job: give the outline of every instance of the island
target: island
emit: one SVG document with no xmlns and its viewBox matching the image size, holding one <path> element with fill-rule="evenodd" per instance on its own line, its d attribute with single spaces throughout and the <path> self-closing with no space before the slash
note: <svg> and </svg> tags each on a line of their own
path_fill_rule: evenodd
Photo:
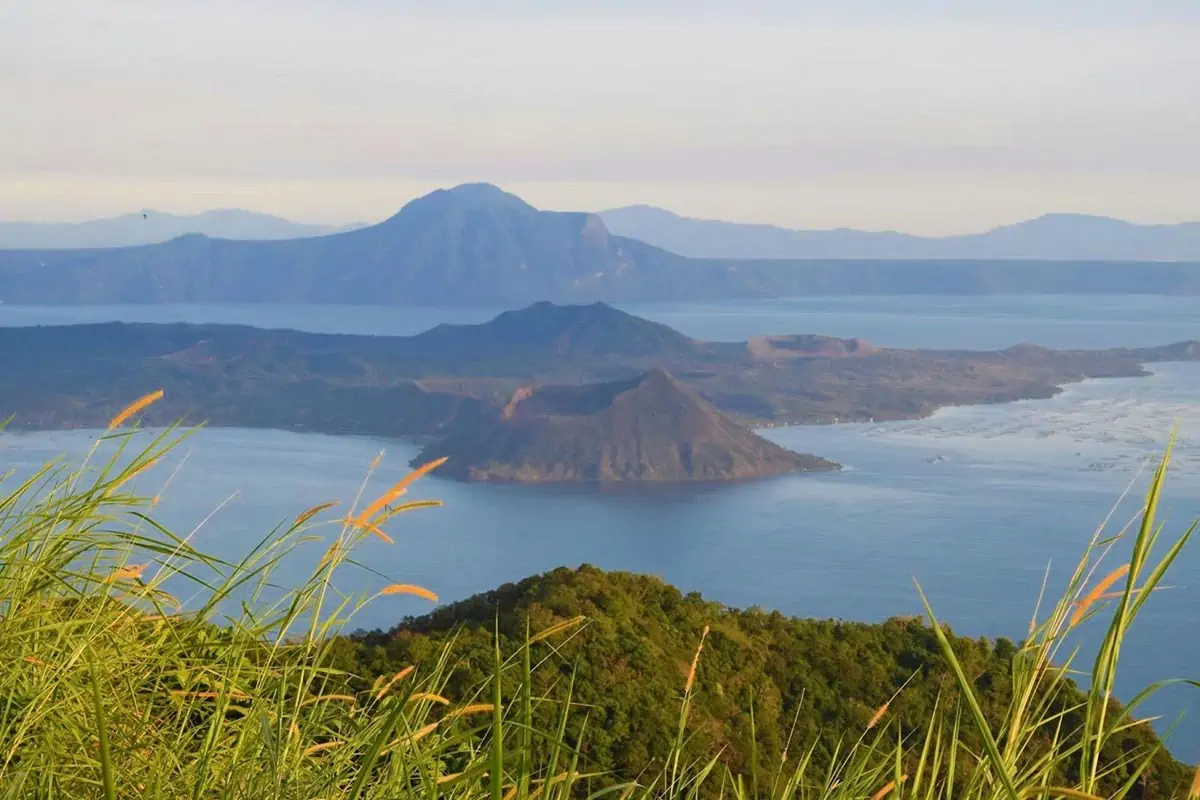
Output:
<svg viewBox="0 0 1200 800">
<path fill-rule="evenodd" d="M 418 464 L 446 456 L 445 473 L 465 481 L 554 482 L 707 482 L 743 479 L 786 473 L 838 469 L 838 464 L 814 456 L 797 454 L 758 436 L 712 406 L 696 392 L 658 368 L 630 379 L 582 386 L 556 386 L 519 388 L 494 422 L 470 426 L 428 445 L 413 463 Z"/>
<path fill-rule="evenodd" d="M 423 443 L 428 453 L 451 456 L 443 474 L 464 479 L 526 481 L 722 480 L 834 467 L 823 459 L 788 452 L 758 437 L 748 427 L 923 418 L 942 406 L 993 403 L 1052 396 L 1068 383 L 1090 378 L 1143 376 L 1149 363 L 1200 360 L 1200 343 L 1193 341 L 1146 348 L 1056 350 L 1025 344 L 999 351 L 889 349 L 865 341 L 809 334 L 764 336 L 741 342 L 706 342 L 602 303 L 570 306 L 539 302 L 475 325 L 442 325 L 409 337 L 333 335 L 226 325 L 116 323 L 0 329 L 5 368 L 0 374 L 0 413 L 12 416 L 11 429 L 100 428 L 133 397 L 162 388 L 165 396 L 141 417 L 146 426 L 188 423 L 403 438 Z"/>
</svg>

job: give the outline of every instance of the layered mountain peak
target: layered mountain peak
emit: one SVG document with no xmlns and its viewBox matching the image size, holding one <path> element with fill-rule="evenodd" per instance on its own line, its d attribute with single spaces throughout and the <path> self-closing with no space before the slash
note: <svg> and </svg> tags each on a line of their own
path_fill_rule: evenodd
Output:
<svg viewBox="0 0 1200 800">
<path fill-rule="evenodd" d="M 394 215 L 380 224 L 385 226 L 403 222 L 411 218 L 418 218 L 425 222 L 433 217 L 465 213 L 479 213 L 533 215 L 539 213 L 537 209 L 517 196 L 488 183 L 466 183 L 447 189 L 440 189 L 415 199 L 406 204 Z"/>
<path fill-rule="evenodd" d="M 554 352 L 562 355 L 597 354 L 615 354 L 625 357 L 644 357 L 663 358 L 697 350 L 698 343 L 668 326 L 629 314 L 603 302 L 581 305 L 559 305 L 543 300 L 519 310 L 502 313 L 489 324 L 494 332 L 527 341 L 548 343 Z"/>
<path fill-rule="evenodd" d="M 361 272 L 361 279 L 379 287 L 380 302 L 395 302 L 405 297 L 419 298 L 422 303 L 452 305 L 483 304 L 514 305 L 534 297 L 570 297 L 588 286 L 613 280 L 620 266 L 628 272 L 633 265 L 623 262 L 603 222 L 594 214 L 543 211 L 489 183 L 473 183 L 436 191 L 412 201 L 385 222 L 341 237 L 349 267 Z"/>
<path fill-rule="evenodd" d="M 539 301 L 520 309 L 504 312 L 487 322 L 476 325 L 440 325 L 413 340 L 423 345 L 435 344 L 445 353 L 468 353 L 479 358 L 501 359 L 520 354 L 524 357 L 565 358 L 626 358 L 669 361 L 681 355 L 697 353 L 704 346 L 668 326 L 629 314 L 603 302 L 586 305 L 560 305 L 546 301 Z"/>
<path fill-rule="evenodd" d="M 446 189 L 434 191 L 433 195 L 439 194 L 449 196 L 479 200 L 513 202 L 523 205 L 529 205 L 516 195 L 505 191 L 494 184 L 483 182 L 467 182 Z"/>
<path fill-rule="evenodd" d="M 1120 260 L 1200 258 L 1200 225 L 1138 226 L 1092 219 L 1086 232 L 1070 234 L 1080 220 L 1067 216 L 1036 224 L 982 234 L 929 240 L 900 234 L 845 231 L 803 231 L 674 218 L 671 226 L 620 224 L 620 215 L 543 211 L 491 184 L 472 182 L 414 200 L 385 222 L 335 235 L 248 242 L 228 226 L 188 224 L 183 230 L 153 237 L 161 240 L 189 230 L 210 233 L 211 239 L 188 238 L 100 250 L 0 250 L 0 300 L 10 304 L 283 303 L 514 307 L 540 299 L 567 301 L 611 300 L 617 302 L 842 294 L 1135 293 L 1194 294 L 1200 291 L 1200 273 L 1192 265 L 1128 264 Z M 1015 259 L 1084 257 L 1113 263 L 1070 263 L 1049 269 Z M 850 254 L 866 260 L 852 263 L 752 261 L 749 257 L 843 259 Z M 155 227 L 157 217 L 147 211 L 123 222 L 143 233 Z M 996 262 L 960 263 L 957 259 L 987 252 Z M 901 264 L 879 263 L 892 258 L 912 259 Z M 257 238 L 266 238 L 257 220 Z M 647 209 L 631 208 L 634 218 Z M 669 229 L 671 236 L 650 236 Z"/>
<path fill-rule="evenodd" d="M 596 326 L 615 325 L 625 326 L 631 323 L 645 323 L 644 328 L 665 327 L 622 311 L 606 303 L 599 301 L 588 304 L 559 304 L 549 301 L 537 301 L 522 308 L 503 312 L 486 324 L 495 328 L 515 328 L 540 333 L 561 333 L 576 329 Z"/>
</svg>

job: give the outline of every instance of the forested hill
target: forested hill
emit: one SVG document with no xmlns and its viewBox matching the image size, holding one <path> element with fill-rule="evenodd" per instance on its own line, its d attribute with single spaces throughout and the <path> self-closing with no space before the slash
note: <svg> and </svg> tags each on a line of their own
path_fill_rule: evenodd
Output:
<svg viewBox="0 0 1200 800">
<path fill-rule="evenodd" d="M 819 260 L 690 259 L 631 238 L 613 235 L 597 214 L 538 210 L 515 196 L 487 184 L 468 184 L 413 200 L 392 217 L 376 225 L 328 236 L 270 241 L 248 241 L 191 235 L 144 246 L 70 250 L 0 250 L 0 301 L 7 303 L 280 303 L 481 306 L 514 306 L 536 301 L 677 301 L 820 294 L 1128 293 L 1200 294 L 1200 264 L 1117 261 Z"/>
<path fill-rule="evenodd" d="M 340 665 L 369 679 L 394 673 L 406 665 L 434 662 L 453 637 L 459 665 L 446 694 L 466 699 L 489 678 L 493 661 L 493 631 L 498 629 L 502 653 L 517 653 L 527 634 L 584 615 L 588 620 L 534 676 L 541 692 L 557 697 L 573 679 L 573 701 L 591 717 L 583 742 L 588 765 L 628 778 L 664 758 L 676 731 L 683 685 L 705 625 L 712 627 L 699 662 L 690 751 L 696 757 L 716 754 L 739 769 L 749 769 L 751 717 L 752 705 L 760 768 L 769 773 L 779 765 L 786 745 L 794 759 L 812 745 L 817 766 L 828 765 L 836 749 L 866 730 L 877 710 L 908 680 L 908 684 L 886 711 L 886 720 L 911 737 L 924 733 L 930 720 L 953 714 L 957 693 L 932 629 L 919 619 L 894 619 L 877 624 L 791 618 L 776 612 L 731 609 L 678 590 L 656 578 L 584 567 L 562 568 L 441 608 L 426 616 L 406 620 L 389 632 L 360 633 L 340 644 Z M 966 674 L 972 676 L 984 710 L 995 730 L 1010 698 L 1014 643 L 951 637 Z M 1189 779 L 1186 769 L 1163 752 L 1154 758 L 1141 797 L 1163 797 Z M 1148 726 L 1138 725 L 1111 739 L 1103 757 L 1114 759 L 1157 742 Z M 1065 685 L 1057 706 L 1065 710 L 1064 735 L 1082 724 L 1078 714 L 1068 709 L 1081 697 L 1074 687 Z M 980 753 L 981 743 L 964 721 L 963 738 Z M 558 712 L 547 704 L 548 725 Z M 1111 780 L 1122 780 L 1129 770 L 1121 769 Z"/>
</svg>

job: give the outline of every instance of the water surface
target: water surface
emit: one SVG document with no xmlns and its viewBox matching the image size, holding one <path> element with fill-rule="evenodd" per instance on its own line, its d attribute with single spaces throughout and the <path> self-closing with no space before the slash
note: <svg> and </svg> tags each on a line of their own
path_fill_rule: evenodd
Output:
<svg viewBox="0 0 1200 800">
<path fill-rule="evenodd" d="M 1136 494 L 1113 518 L 1117 528 L 1135 512 L 1148 476 L 1145 461 L 1159 453 L 1174 423 L 1182 432 L 1162 516 L 1170 536 L 1200 515 L 1200 364 L 1164 364 L 1150 378 L 1084 382 L 1049 400 L 942 410 L 927 420 L 868 425 L 783 428 L 765 434 L 792 449 L 820 454 L 848 465 L 843 473 L 793 476 L 714 488 L 624 490 L 474 485 L 427 479 L 415 494 L 441 498 L 447 507 L 415 514 L 392 525 L 397 544 L 365 543 L 363 559 L 390 578 L 427 585 L 449 601 L 557 566 L 583 563 L 660 575 L 680 587 L 735 606 L 757 605 L 798 615 L 873 620 L 921 611 L 912 581 L 918 579 L 940 615 L 963 634 L 1022 637 L 1049 563 L 1052 589 L 1058 588 L 1090 535 L 1128 485 Z M 705 306 L 631 307 L 701 338 L 735 339 L 758 333 L 811 331 L 865 336 L 885 345 L 999 347 L 1026 340 L 1053 346 L 1153 345 L 1200 335 L 1200 298 L 821 298 Z M 198 432 L 180 451 L 181 466 L 160 507 L 163 520 L 182 533 L 197 527 L 196 544 L 226 556 L 242 552 L 275 525 L 320 500 L 352 501 L 368 464 L 382 447 L 388 455 L 367 493 L 373 494 L 404 473 L 417 448 L 402 442 L 273 431 L 215 429 Z M 2 308 L 0 325 L 108 318 L 248 322 L 279 327 L 405 334 L 441 321 L 480 321 L 488 312 L 236 307 L 146 307 L 97 310 Z M 1120 687 L 1125 696 L 1156 678 L 1196 675 L 1200 657 L 1200 552 L 1185 550 L 1167 589 L 1154 598 L 1130 641 Z M 0 465 L 21 471 L 64 453 L 78 458 L 92 443 L 94 431 L 0 434 Z M 359 621 L 366 627 L 386 626 L 424 606 L 401 597 L 373 605 Z M 1186 720 L 1172 742 L 1180 758 L 1200 758 L 1200 718 Z M 362 570 L 344 576 L 345 587 L 370 591 L 386 579 Z M 1175 691 L 1150 710 L 1168 715 L 1190 703 L 1191 694 Z"/>
<path fill-rule="evenodd" d="M 730 341 L 763 334 L 816 333 L 848 337 L 859 336 L 883 346 L 921 348 L 960 347 L 997 350 L 1026 340 L 1051 347 L 1073 348 L 1158 345 L 1200 336 L 1200 297 L 1124 296 L 1004 295 L 983 297 L 927 296 L 806 297 L 699 304 L 626 304 L 624 310 L 665 323 L 695 338 Z M 167 323 L 176 322 L 239 324 L 317 332 L 374 335 L 412 335 L 440 323 L 471 324 L 486 321 L 504 309 L 358 306 L 169 305 L 79 306 L 0 306 L 0 326 L 53 325 L 114 321 Z"/>
</svg>

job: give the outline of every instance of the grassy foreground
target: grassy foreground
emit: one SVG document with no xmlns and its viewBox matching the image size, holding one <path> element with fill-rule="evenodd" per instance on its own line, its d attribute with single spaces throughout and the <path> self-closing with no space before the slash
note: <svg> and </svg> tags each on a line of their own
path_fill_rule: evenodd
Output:
<svg viewBox="0 0 1200 800">
<path fill-rule="evenodd" d="M 1143 722 L 1137 710 L 1157 685 L 1117 706 L 1111 694 L 1124 637 L 1192 532 L 1167 540 L 1154 518 L 1170 454 L 1157 467 L 1139 519 L 1124 531 L 1095 533 L 1059 601 L 1042 603 L 1012 658 L 1011 702 L 999 717 L 984 714 L 975 686 L 928 602 L 926 611 L 956 690 L 919 738 L 902 734 L 883 704 L 861 729 L 832 732 L 832 763 L 818 770 L 812 757 L 818 742 L 786 739 L 782 760 L 769 768 L 753 755 L 734 771 L 717 754 L 692 756 L 689 710 L 706 687 L 697 680 L 707 628 L 678 687 L 678 723 L 667 754 L 632 779 L 595 774 L 585 755 L 589 708 L 574 701 L 570 679 L 546 691 L 534 678 L 543 661 L 588 627 L 588 620 L 572 616 L 528 631 L 518 647 L 493 647 L 491 673 L 472 690 L 447 697 L 455 658 L 452 640 L 441 653 L 365 685 L 334 667 L 340 635 L 364 603 L 399 594 L 436 598 L 427 588 L 381 580 L 372 597 L 339 593 L 333 576 L 354 564 L 355 546 L 366 537 L 387 538 L 395 517 L 436 503 L 404 501 L 408 486 L 436 464 L 422 468 L 381 495 L 346 507 L 318 504 L 267 536 L 237 564 L 207 555 L 154 521 L 155 500 L 133 489 L 179 439 L 173 431 L 157 437 L 121 429 L 140 407 L 118 416 L 81 468 L 50 464 L 28 479 L 0 486 L 0 787 L 0 797 L 141 798 L 489 798 L 493 800 L 610 796 L 617 800 L 654 797 L 815 798 L 1056 798 L 1196 796 L 1189 782 L 1148 790 L 1147 770 L 1158 746 L 1117 750 L 1105 745 Z M 300 547 L 322 553 L 308 580 L 298 586 L 277 586 L 273 576 L 281 560 Z M 1070 633 L 1085 621 L 1103 613 L 1108 621 L 1103 643 L 1091 663 L 1077 663 Z M 1130 554 L 1124 564 L 1110 563 L 1115 552 Z M 1068 677 L 1089 688 L 1077 693 Z"/>
</svg>

